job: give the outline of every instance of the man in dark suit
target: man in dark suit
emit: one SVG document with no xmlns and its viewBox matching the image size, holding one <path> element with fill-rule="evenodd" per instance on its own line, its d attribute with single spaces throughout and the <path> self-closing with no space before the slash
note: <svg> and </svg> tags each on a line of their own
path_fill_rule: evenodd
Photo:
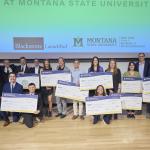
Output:
<svg viewBox="0 0 150 150">
<path fill-rule="evenodd" d="M 20 64 L 22 64 L 17 67 L 17 72 L 22 74 L 26 73 L 30 73 L 30 69 L 27 65 L 26 58 L 25 57 L 21 57 L 20 60 Z"/>
<path fill-rule="evenodd" d="M 3 91 L 1 92 L 6 93 L 16 93 L 21 94 L 23 92 L 23 88 L 21 84 L 20 86 L 20 84 L 16 82 L 16 74 L 12 72 L 9 74 L 9 82 L 4 84 Z M 7 112 L 3 112 L 0 114 L 2 114 L 4 121 L 5 121 L 3 126 L 5 127 L 9 125 L 10 123 L 10 121 L 8 117 L 8 113 Z M 19 113 L 15 112 L 12 113 L 13 117 L 13 122 L 18 122 L 19 118 Z"/>
<path fill-rule="evenodd" d="M 16 71 L 15 66 L 14 64 L 10 64 L 10 61 L 7 59 L 6 58 L 3 62 L 3 66 L 1 66 L 1 77 L 2 83 L 3 85 L 8 82 L 8 79 L 9 73 L 14 72 Z"/>
<path fill-rule="evenodd" d="M 139 53 L 138 56 L 139 61 L 136 63 L 136 71 L 139 71 L 140 75 L 142 78 L 145 77 L 150 77 L 150 62 L 149 61 L 145 59 L 145 53 Z M 147 113 L 146 117 L 149 118 L 150 118 L 150 104 L 147 103 Z"/>
<path fill-rule="evenodd" d="M 42 66 L 40 66 L 40 63 L 38 59 L 34 59 L 34 67 L 31 67 L 30 69 L 30 73 L 39 74 L 40 74 L 40 72 L 42 68 Z"/>
<path fill-rule="evenodd" d="M 139 61 L 136 63 L 136 71 L 139 71 L 141 78 L 150 76 L 150 62 L 149 61 L 145 59 L 145 53 L 139 53 L 138 56 Z"/>
<path fill-rule="evenodd" d="M 37 111 L 33 113 L 35 114 L 29 113 L 23 113 L 22 115 L 23 119 L 23 123 L 29 128 L 32 128 L 34 125 L 34 123 L 36 119 L 40 121 L 43 119 L 43 115 L 42 111 L 43 113 L 42 108 L 43 108 L 42 105 L 43 107 L 42 103 L 43 105 L 42 100 L 40 94 L 38 94 L 38 100 Z M 36 92 L 36 87 L 34 83 L 31 83 L 28 85 L 29 95 L 36 95 L 35 90 Z"/>
</svg>

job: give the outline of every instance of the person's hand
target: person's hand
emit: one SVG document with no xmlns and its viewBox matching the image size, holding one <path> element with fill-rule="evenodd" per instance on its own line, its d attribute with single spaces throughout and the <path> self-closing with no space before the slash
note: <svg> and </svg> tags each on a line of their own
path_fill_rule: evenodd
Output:
<svg viewBox="0 0 150 150">
<path fill-rule="evenodd" d="M 121 93 L 121 89 L 119 88 L 117 92 L 117 93 Z"/>
<path fill-rule="evenodd" d="M 40 112 L 40 110 L 37 110 L 33 113 L 35 114 L 39 114 Z"/>
</svg>

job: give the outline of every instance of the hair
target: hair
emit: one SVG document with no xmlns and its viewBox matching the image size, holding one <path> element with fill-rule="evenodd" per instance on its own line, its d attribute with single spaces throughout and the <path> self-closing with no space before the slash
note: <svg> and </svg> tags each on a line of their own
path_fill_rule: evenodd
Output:
<svg viewBox="0 0 150 150">
<path fill-rule="evenodd" d="M 80 62 L 79 59 L 75 59 L 74 61 L 75 63 L 75 61 Z"/>
<path fill-rule="evenodd" d="M 111 69 L 110 66 L 111 61 L 114 61 L 115 63 L 115 67 L 113 73 L 113 74 L 117 74 L 118 67 L 117 69 L 117 63 L 116 59 L 111 58 L 109 61 L 108 68 L 105 70 L 108 72 L 110 72 Z"/>
<path fill-rule="evenodd" d="M 145 53 L 138 53 L 138 56 L 142 54 L 143 54 L 145 58 Z"/>
<path fill-rule="evenodd" d="M 130 65 L 133 64 L 134 66 L 134 71 L 136 71 L 136 67 L 135 62 L 131 61 L 130 63 L 129 61 L 128 67 L 128 71 L 130 71 Z"/>
<path fill-rule="evenodd" d="M 49 70 L 52 70 L 52 68 L 49 60 L 47 59 L 45 59 L 43 63 L 43 69 L 45 70 L 46 69 L 45 65 L 45 61 L 48 61 L 49 63 Z"/>
<path fill-rule="evenodd" d="M 59 62 L 59 59 L 62 59 L 65 65 L 65 61 L 63 57 L 59 57 L 58 60 Z"/>
<path fill-rule="evenodd" d="M 25 59 L 26 61 L 26 58 L 24 57 L 20 57 L 20 61 L 21 59 Z"/>
<path fill-rule="evenodd" d="M 97 70 L 98 73 L 99 71 L 99 65 L 100 67 L 99 62 L 99 58 L 96 56 L 95 56 L 92 58 L 90 70 L 92 72 L 94 72 L 94 62 L 93 64 L 95 57 L 98 61 Z"/>
<path fill-rule="evenodd" d="M 102 87 L 103 91 L 103 96 L 106 96 L 105 90 L 103 85 L 98 85 L 95 91 L 95 95 L 98 96 L 98 92 L 97 91 L 99 87 Z"/>
<path fill-rule="evenodd" d="M 10 72 L 9 75 L 10 78 L 10 75 L 15 75 L 16 77 L 16 73 L 14 72 Z"/>
<path fill-rule="evenodd" d="M 30 83 L 29 82 L 28 87 L 31 86 L 36 86 L 35 83 Z"/>
</svg>

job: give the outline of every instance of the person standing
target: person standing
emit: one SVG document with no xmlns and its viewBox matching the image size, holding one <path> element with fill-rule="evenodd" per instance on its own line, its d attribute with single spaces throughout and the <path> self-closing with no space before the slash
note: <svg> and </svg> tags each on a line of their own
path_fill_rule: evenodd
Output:
<svg viewBox="0 0 150 150">
<path fill-rule="evenodd" d="M 58 113 L 56 116 L 56 117 L 65 118 L 66 117 L 67 109 L 67 99 L 58 97 L 56 97 L 56 101 L 57 105 Z M 65 61 L 63 57 L 59 57 L 58 60 L 58 65 L 56 69 L 60 71 L 70 71 L 68 67 L 65 65 Z"/>
<path fill-rule="evenodd" d="M 84 120 L 83 111 L 83 105 L 84 107 L 83 102 L 79 102 L 74 100 L 73 103 L 73 110 L 74 114 L 72 118 L 74 121 L 79 116 L 81 120 Z M 79 84 L 80 74 L 84 73 L 80 70 L 80 64 L 79 60 L 75 59 L 77 60 L 74 60 L 73 64 L 74 68 L 72 72 L 72 82 L 76 84 L 78 86 L 80 83 Z"/>
<path fill-rule="evenodd" d="M 121 91 L 121 72 L 119 68 L 117 67 L 117 63 L 115 59 L 110 59 L 108 67 L 106 70 L 106 72 L 112 72 L 113 82 L 113 88 L 112 89 L 108 89 L 106 90 L 108 95 L 110 95 L 116 93 L 120 93 Z M 118 119 L 118 115 L 116 113 L 114 116 L 114 119 Z"/>
</svg>

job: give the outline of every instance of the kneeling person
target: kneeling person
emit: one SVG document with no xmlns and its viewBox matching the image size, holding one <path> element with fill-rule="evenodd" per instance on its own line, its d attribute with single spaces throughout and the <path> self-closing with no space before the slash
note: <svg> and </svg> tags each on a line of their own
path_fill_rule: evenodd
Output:
<svg viewBox="0 0 150 150">
<path fill-rule="evenodd" d="M 42 110 L 42 100 L 40 94 L 38 96 L 38 101 L 37 112 L 36 110 L 33 114 L 31 113 L 24 113 L 22 114 L 23 118 L 23 122 L 27 127 L 31 128 L 33 127 L 36 120 L 42 121 L 41 120 L 43 119 Z M 36 92 L 36 87 L 34 83 L 31 83 L 28 85 L 29 95 L 36 95 L 35 90 Z"/>
</svg>

